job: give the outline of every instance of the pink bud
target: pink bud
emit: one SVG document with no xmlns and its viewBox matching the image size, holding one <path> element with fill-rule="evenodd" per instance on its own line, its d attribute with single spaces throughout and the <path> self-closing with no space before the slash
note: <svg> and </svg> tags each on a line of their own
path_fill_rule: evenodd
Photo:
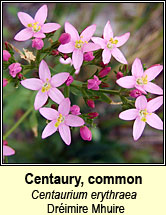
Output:
<svg viewBox="0 0 166 215">
<path fill-rule="evenodd" d="M 67 80 L 66 83 L 67 86 L 69 86 L 74 80 L 72 76 L 70 75 Z"/>
<path fill-rule="evenodd" d="M 8 145 L 8 142 L 5 140 L 3 140 L 3 145 Z"/>
<path fill-rule="evenodd" d="M 8 80 L 4 78 L 3 81 L 3 87 L 4 87 L 8 84 Z"/>
<path fill-rule="evenodd" d="M 14 63 L 12 64 L 8 67 L 10 71 L 9 72 L 12 77 L 15 78 L 18 72 L 19 73 L 22 69 L 21 64 L 19 63 Z"/>
<path fill-rule="evenodd" d="M 92 108 L 95 108 L 95 104 L 94 101 L 89 99 L 88 101 L 87 99 L 87 105 Z"/>
<path fill-rule="evenodd" d="M 116 76 L 117 79 L 119 79 L 123 77 L 123 73 L 122 72 L 118 72 Z"/>
<path fill-rule="evenodd" d="M 99 90 L 99 86 L 101 83 L 101 82 L 97 76 L 95 74 L 93 79 L 89 79 L 88 81 L 88 85 L 87 88 L 90 89 L 95 90 Z"/>
<path fill-rule="evenodd" d="M 70 108 L 70 112 L 74 115 L 80 115 L 81 114 L 80 111 L 80 107 L 76 105 L 74 105 Z"/>
<path fill-rule="evenodd" d="M 11 55 L 7 50 L 3 50 L 3 61 L 8 61 L 11 56 Z"/>
<path fill-rule="evenodd" d="M 22 79 L 23 75 L 20 73 L 17 74 L 18 79 Z"/>
<path fill-rule="evenodd" d="M 69 43 L 71 39 L 71 38 L 70 34 L 66 33 L 62 33 L 59 39 L 59 42 L 64 45 L 65 44 Z"/>
<path fill-rule="evenodd" d="M 92 139 L 92 134 L 90 130 L 87 126 L 83 126 L 85 127 L 81 127 L 80 130 L 80 134 L 82 139 L 86 141 L 91 141 Z"/>
<path fill-rule="evenodd" d="M 109 64 L 104 64 L 101 60 L 100 65 L 103 67 L 105 67 Z"/>
<path fill-rule="evenodd" d="M 99 77 L 101 77 L 101 78 L 106 76 L 111 70 L 111 67 L 106 67 L 102 69 L 99 73 Z"/>
<path fill-rule="evenodd" d="M 93 56 L 93 52 L 88 52 L 84 54 L 84 61 L 91 61 L 96 57 Z"/>
<path fill-rule="evenodd" d="M 154 98 L 147 98 L 147 100 L 148 102 Z"/>
<path fill-rule="evenodd" d="M 44 44 L 43 40 L 39 38 L 36 38 L 32 40 L 32 47 L 38 50 L 41 50 L 43 48 Z"/>
<path fill-rule="evenodd" d="M 51 108 L 56 110 L 57 108 L 55 104 L 53 104 L 52 103 Z"/>
<path fill-rule="evenodd" d="M 98 117 L 99 114 L 96 112 L 90 112 L 92 113 L 88 113 L 89 118 L 92 119 Z"/>
<path fill-rule="evenodd" d="M 140 90 L 136 89 L 132 90 L 131 90 L 129 95 L 134 98 L 136 98 L 142 95 L 142 92 Z"/>
<path fill-rule="evenodd" d="M 64 54 L 63 57 L 65 60 L 70 57 L 66 54 Z"/>
<path fill-rule="evenodd" d="M 111 86 L 108 84 L 108 83 L 102 82 L 100 86 L 102 88 L 106 88 Z"/>
<path fill-rule="evenodd" d="M 59 51 L 58 50 L 54 50 L 50 53 L 54 56 L 55 56 L 59 55 Z"/>
</svg>

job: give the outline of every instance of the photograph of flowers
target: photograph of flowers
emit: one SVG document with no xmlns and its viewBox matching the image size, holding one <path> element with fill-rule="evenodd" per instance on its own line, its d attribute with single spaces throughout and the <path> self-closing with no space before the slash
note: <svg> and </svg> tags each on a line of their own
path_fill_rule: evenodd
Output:
<svg viewBox="0 0 166 215">
<path fill-rule="evenodd" d="M 162 164 L 164 160 L 163 119 L 163 62 L 163 30 L 164 2 L 129 3 L 125 2 L 89 2 L 85 3 L 81 2 L 58 2 L 2 2 L 3 20 L 3 79 L 3 129 L 2 160 L 3 164 L 142 164 Z"/>
</svg>

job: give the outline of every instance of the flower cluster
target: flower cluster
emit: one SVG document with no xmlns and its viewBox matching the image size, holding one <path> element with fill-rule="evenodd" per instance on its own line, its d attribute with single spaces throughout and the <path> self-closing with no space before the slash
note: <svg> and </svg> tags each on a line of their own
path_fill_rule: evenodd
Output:
<svg viewBox="0 0 166 215">
<path fill-rule="evenodd" d="M 33 19 L 29 14 L 22 12 L 18 12 L 18 18 L 25 28 L 16 34 L 14 38 L 17 41 L 24 41 L 32 39 L 32 48 L 36 48 L 36 55 L 27 49 L 23 49 L 23 53 L 12 45 L 6 42 L 6 50 L 3 50 L 3 56 L 4 66 L 9 69 L 10 79 L 3 78 L 3 88 L 10 82 L 20 83 L 24 87 L 33 91 L 37 91 L 34 103 L 34 109 L 38 111 L 46 120 L 47 124 L 42 133 L 42 139 L 46 138 L 54 133 L 58 131 L 62 139 L 66 145 L 71 145 L 71 134 L 70 127 L 80 127 L 80 135 L 84 141 L 92 141 L 92 134 L 90 128 L 94 123 L 94 119 L 100 115 L 96 112 L 91 112 L 82 114 L 78 105 L 72 105 L 69 97 L 71 88 L 81 92 L 82 96 L 89 108 L 95 108 L 95 99 L 112 104 L 113 102 L 107 94 L 119 95 L 122 100 L 122 107 L 126 109 L 120 113 L 119 118 L 125 120 L 135 120 L 133 128 L 133 134 L 134 140 L 138 140 L 143 132 L 146 123 L 152 127 L 161 130 L 164 128 L 161 120 L 154 112 L 163 104 L 163 90 L 151 81 L 157 77 L 163 70 L 163 66 L 158 64 L 152 66 L 147 69 L 143 67 L 140 59 L 136 58 L 132 64 L 131 73 L 127 66 L 128 62 L 119 48 L 126 43 L 130 36 L 129 31 L 120 36 L 115 37 L 109 20 L 103 29 L 103 37 L 94 37 L 97 25 L 93 24 L 87 27 L 79 34 L 75 27 L 67 21 L 64 25 L 64 31 L 57 41 L 53 41 L 52 37 L 61 26 L 56 23 L 45 23 L 47 16 L 47 5 L 43 5 L 36 13 Z M 115 72 L 116 76 L 116 84 L 122 88 L 120 90 L 102 89 L 111 86 L 106 82 L 110 73 L 112 72 L 110 61 L 112 56 L 123 65 L 119 71 Z M 53 74 L 53 69 L 44 61 L 46 56 L 58 57 L 61 64 L 69 64 L 69 72 L 62 72 Z M 96 65 L 97 69 L 95 73 L 88 78 L 85 82 L 75 80 L 76 75 L 81 71 L 84 65 Z M 15 60 L 14 55 L 14 51 L 18 52 L 22 58 L 28 62 L 28 65 L 22 65 Z M 14 154 L 14 150 L 4 143 L 3 148 L 3 155 L 6 156 Z M 38 73 L 36 77 L 28 78 L 24 77 L 26 73 L 33 70 L 33 68 L 37 69 Z M 160 95 L 148 102 L 149 93 Z M 45 44 L 47 40 L 51 43 L 50 47 L 45 48 Z M 50 105 L 49 102 L 51 100 L 57 104 Z M 133 98 L 130 100 L 126 97 Z M 135 107 L 133 97 L 135 100 Z"/>
</svg>

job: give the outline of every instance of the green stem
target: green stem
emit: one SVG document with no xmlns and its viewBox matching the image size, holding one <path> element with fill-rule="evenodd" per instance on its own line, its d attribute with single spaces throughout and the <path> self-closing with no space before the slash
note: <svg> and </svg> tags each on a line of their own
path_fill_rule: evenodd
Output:
<svg viewBox="0 0 166 215">
<path fill-rule="evenodd" d="M 30 113 L 33 109 L 33 107 L 32 107 L 26 111 L 23 115 L 14 125 L 10 130 L 6 132 L 7 133 L 3 136 L 3 140 L 4 140 L 18 127 Z"/>
<path fill-rule="evenodd" d="M 108 90 L 104 89 L 100 89 L 96 92 L 108 93 L 106 94 L 112 94 L 119 95 L 121 93 L 117 90 Z"/>
</svg>

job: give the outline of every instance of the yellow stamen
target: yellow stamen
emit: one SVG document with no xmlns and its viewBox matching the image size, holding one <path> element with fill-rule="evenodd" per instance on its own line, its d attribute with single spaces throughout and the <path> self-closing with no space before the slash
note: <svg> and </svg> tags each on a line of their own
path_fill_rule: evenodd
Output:
<svg viewBox="0 0 166 215">
<path fill-rule="evenodd" d="M 136 84 L 143 85 L 148 83 L 147 77 L 148 79 L 148 77 L 146 74 L 144 77 L 140 78 L 138 78 L 136 82 L 138 83 Z"/>
<path fill-rule="evenodd" d="M 59 116 L 56 123 L 55 122 L 55 127 L 58 127 L 64 120 L 64 118 L 62 114 L 59 114 Z"/>
<path fill-rule="evenodd" d="M 148 116 L 146 115 L 151 115 L 151 113 L 149 113 L 148 114 L 147 109 L 143 109 L 145 110 L 140 110 L 140 112 L 139 113 L 142 121 L 145 122 L 147 121 L 146 117 Z"/>
<path fill-rule="evenodd" d="M 75 44 L 75 48 L 79 48 L 78 49 L 82 48 L 83 44 L 86 43 L 87 45 L 88 42 L 87 41 L 77 40 L 76 40 Z M 82 37 L 81 36 L 81 38 L 82 38 Z"/>
</svg>

